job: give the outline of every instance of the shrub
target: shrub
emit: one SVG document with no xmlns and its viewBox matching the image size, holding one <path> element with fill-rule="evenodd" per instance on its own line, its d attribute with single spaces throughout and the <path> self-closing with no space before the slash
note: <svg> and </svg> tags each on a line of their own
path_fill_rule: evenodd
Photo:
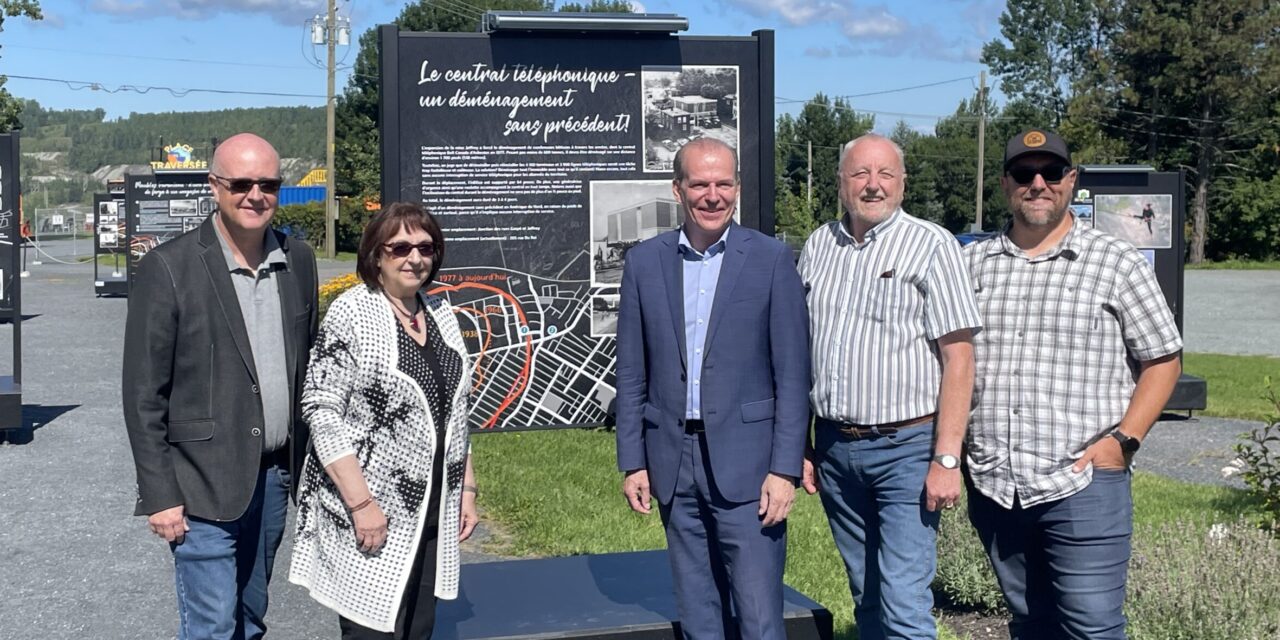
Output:
<svg viewBox="0 0 1280 640">
<path fill-rule="evenodd" d="M 1126 603 L 1130 637 L 1137 640 L 1260 640 L 1280 637 L 1280 544 L 1268 533 L 1242 520 L 1230 525 L 1218 524 L 1211 527 L 1181 522 L 1136 527 Z"/>
<path fill-rule="evenodd" d="M 282 206 L 278 208 L 273 221 L 275 227 L 288 230 L 293 235 L 300 236 L 318 251 L 323 250 L 325 234 L 324 205 L 321 201 L 308 203 Z M 338 219 L 335 224 L 336 251 L 347 252 L 356 252 L 365 225 L 375 212 L 366 210 L 362 200 L 340 197 Z"/>
<path fill-rule="evenodd" d="M 1191 520 L 1135 526 L 1125 609 L 1129 622 L 1128 635 L 1134 640 L 1269 640 L 1280 637 L 1280 542 L 1244 519 L 1230 525 L 1218 524 L 1211 526 L 1190 514 Z M 938 539 L 938 570 L 933 586 L 940 601 L 992 615 L 1007 615 L 1006 606 L 976 532 L 969 525 L 963 498 L 955 509 L 944 513 Z"/>
<path fill-rule="evenodd" d="M 273 226 L 306 241 L 314 247 L 322 246 L 324 235 L 324 205 L 321 201 L 308 203 L 279 206 L 272 220 Z"/>
<path fill-rule="evenodd" d="M 1268 527 L 1275 530 L 1280 522 L 1280 401 L 1268 377 L 1264 381 L 1264 397 L 1276 412 L 1266 420 L 1264 424 L 1242 437 L 1247 441 L 1236 446 L 1238 456 L 1223 472 L 1228 475 L 1238 472 L 1251 493 L 1260 500 L 1269 520 Z"/>
<path fill-rule="evenodd" d="M 938 563 L 936 576 L 932 586 L 939 599 L 960 607 L 988 614 L 1001 614 L 1005 612 L 1006 606 L 989 561 L 978 537 L 967 517 L 967 501 L 962 497 L 954 508 L 943 513 L 938 535 Z"/>
</svg>

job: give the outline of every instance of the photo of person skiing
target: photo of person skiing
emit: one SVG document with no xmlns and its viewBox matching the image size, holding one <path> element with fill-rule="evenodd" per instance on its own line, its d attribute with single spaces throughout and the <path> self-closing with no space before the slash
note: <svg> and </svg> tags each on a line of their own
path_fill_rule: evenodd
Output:
<svg viewBox="0 0 1280 640">
<path fill-rule="evenodd" d="M 1173 205 L 1172 196 L 1167 194 L 1114 195 L 1098 193 L 1094 198 L 1094 228 L 1133 244 L 1137 248 L 1149 249 L 1170 248 L 1172 244 L 1173 220 L 1172 211 Z"/>
</svg>

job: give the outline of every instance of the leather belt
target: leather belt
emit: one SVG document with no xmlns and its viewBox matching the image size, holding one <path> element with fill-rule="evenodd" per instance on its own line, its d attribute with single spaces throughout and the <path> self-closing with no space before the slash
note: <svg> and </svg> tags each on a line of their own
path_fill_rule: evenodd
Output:
<svg viewBox="0 0 1280 640">
<path fill-rule="evenodd" d="M 936 419 L 936 412 L 920 417 L 876 425 L 866 425 L 838 422 L 819 417 L 815 419 L 815 425 L 824 428 L 833 428 L 837 430 L 844 436 L 851 439 L 867 439 L 893 435 L 902 430 L 932 422 Z"/>
<path fill-rule="evenodd" d="M 705 432 L 705 424 L 703 420 L 699 419 L 683 419 L 684 432 L 688 435 L 696 434 Z"/>
<path fill-rule="evenodd" d="M 261 460 L 261 467 L 265 469 L 274 466 L 278 466 L 285 469 L 289 469 L 289 447 L 286 443 L 286 445 L 274 451 L 263 453 Z"/>
</svg>

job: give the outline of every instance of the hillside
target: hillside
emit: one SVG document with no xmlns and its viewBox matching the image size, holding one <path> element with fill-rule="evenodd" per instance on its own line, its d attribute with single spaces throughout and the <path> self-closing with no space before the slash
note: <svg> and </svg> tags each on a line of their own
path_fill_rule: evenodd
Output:
<svg viewBox="0 0 1280 640">
<path fill-rule="evenodd" d="M 324 144 L 324 109 L 311 107 L 278 107 L 195 112 L 133 113 L 124 118 L 107 121 L 104 110 L 46 110 L 35 101 L 25 100 L 21 114 L 23 163 L 22 176 L 24 193 L 40 191 L 50 204 L 90 202 L 92 193 L 103 190 L 105 179 L 119 177 L 127 166 L 145 165 L 151 160 L 155 149 L 165 144 L 183 143 L 199 149 L 209 147 L 213 139 L 223 139 L 237 132 L 254 132 L 271 141 L 283 157 L 282 172 L 287 182 L 296 182 L 311 168 L 322 165 Z"/>
</svg>

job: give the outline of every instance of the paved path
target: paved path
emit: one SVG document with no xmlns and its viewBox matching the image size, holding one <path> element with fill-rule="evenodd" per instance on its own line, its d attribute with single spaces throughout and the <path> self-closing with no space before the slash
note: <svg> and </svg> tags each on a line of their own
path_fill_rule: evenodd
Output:
<svg viewBox="0 0 1280 640">
<path fill-rule="evenodd" d="M 134 498 L 134 473 L 121 413 L 119 381 L 126 299 L 94 297 L 91 264 L 71 266 L 48 262 L 31 268 L 31 277 L 23 280 L 23 350 L 24 412 L 34 430 L 0 444 L 0 639 L 161 639 L 175 637 L 176 615 L 170 555 L 164 545 L 146 530 L 144 520 L 130 515 Z M 272 585 L 272 607 L 267 621 L 279 632 L 270 635 L 279 639 L 336 638 L 336 617 L 286 580 L 290 548 L 287 535 Z M 0 325 L 0 373 L 8 375 L 11 332 L 7 325 Z M 353 263 L 326 263 L 321 272 L 333 276 L 351 270 Z M 466 552 L 464 561 L 490 558 Z"/>
<path fill-rule="evenodd" d="M 1189 270 L 1185 272 L 1185 292 L 1184 335 L 1187 352 L 1198 353 L 1246 354 L 1280 356 L 1280 271 Z"/>
<path fill-rule="evenodd" d="M 1245 488 L 1238 476 L 1225 480 L 1220 471 L 1237 456 L 1234 447 L 1242 442 L 1241 437 L 1262 424 L 1241 420 L 1197 416 L 1193 418 L 1166 416 L 1155 425 L 1135 458 L 1138 469 L 1163 475 L 1188 482 Z"/>
</svg>

